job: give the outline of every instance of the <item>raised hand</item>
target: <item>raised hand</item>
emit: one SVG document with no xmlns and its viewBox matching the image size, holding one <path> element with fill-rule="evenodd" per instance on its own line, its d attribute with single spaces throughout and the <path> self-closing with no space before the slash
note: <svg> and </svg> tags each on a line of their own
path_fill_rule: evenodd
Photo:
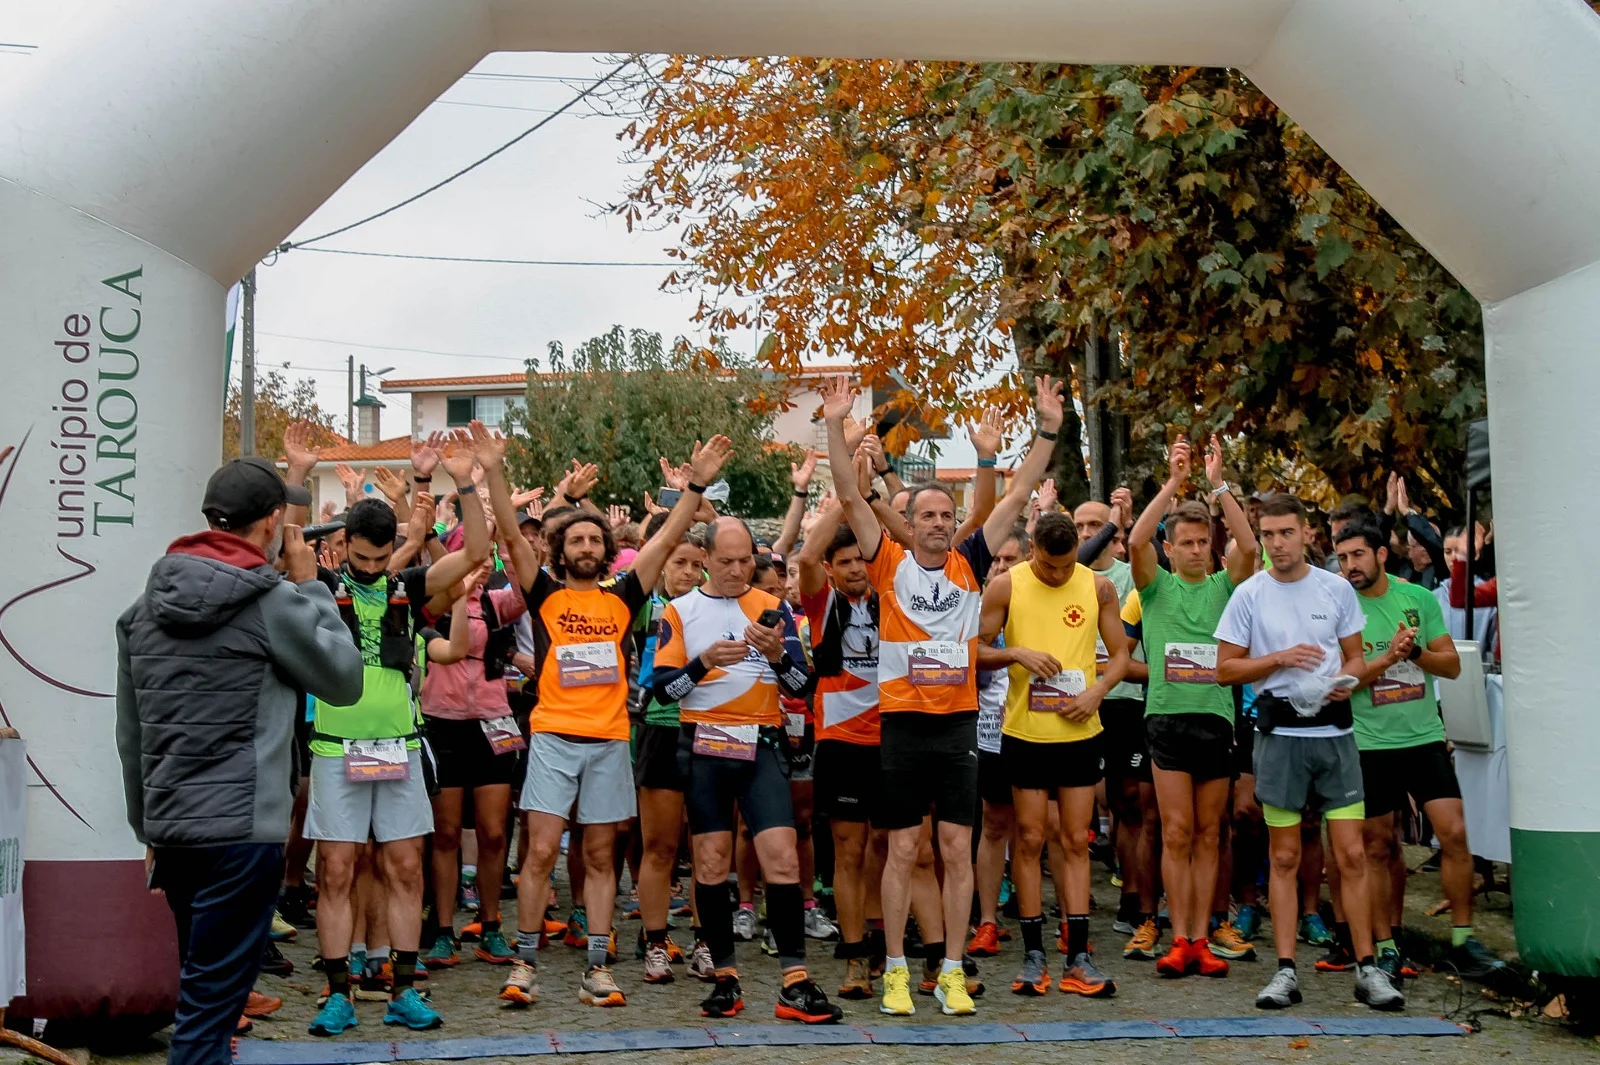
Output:
<svg viewBox="0 0 1600 1065">
<path fill-rule="evenodd" d="M 1397 509 L 1402 517 L 1407 516 L 1412 512 L 1408 491 L 1404 478 L 1396 477 L 1397 487 L 1396 491 L 1397 499 Z"/>
<path fill-rule="evenodd" d="M 1205 460 L 1205 472 L 1207 480 L 1213 488 L 1221 487 L 1224 482 L 1223 453 L 1219 435 L 1213 434 L 1210 438 L 1206 451 Z"/>
<path fill-rule="evenodd" d="M 345 487 L 347 506 L 352 505 L 359 500 L 362 494 L 361 490 L 366 478 L 366 472 L 356 470 L 344 463 L 338 463 L 335 467 L 336 475 Z"/>
<path fill-rule="evenodd" d="M 668 509 L 656 504 L 650 493 L 647 490 L 643 495 L 643 501 L 645 510 L 648 515 L 654 515 L 660 513 L 666 513 Z"/>
<path fill-rule="evenodd" d="M 672 466 L 664 456 L 659 459 L 665 485 L 680 492 L 686 489 L 692 478 L 692 468 L 688 463 L 678 466 Z"/>
<path fill-rule="evenodd" d="M 424 491 L 418 491 L 413 502 L 412 518 L 413 522 L 421 520 L 424 534 L 427 527 L 432 525 L 435 519 L 436 505 L 435 497 L 431 493 Z"/>
<path fill-rule="evenodd" d="M 814 450 L 808 450 L 805 458 L 799 465 L 791 463 L 791 478 L 796 492 L 808 492 L 820 454 Z"/>
<path fill-rule="evenodd" d="M 506 439 L 498 433 L 493 433 L 486 428 L 481 421 L 472 420 L 468 427 L 472 449 L 478 463 L 486 469 L 495 464 L 503 464 L 506 445 Z"/>
<path fill-rule="evenodd" d="M 337 512 L 337 507 L 333 500 L 326 500 L 320 509 L 319 523 L 329 523 Z"/>
<path fill-rule="evenodd" d="M 875 434 L 866 434 L 857 450 L 865 453 L 870 457 L 874 472 L 881 470 L 887 471 L 889 465 L 881 439 Z"/>
<path fill-rule="evenodd" d="M 1063 383 L 1054 379 L 1047 374 L 1036 377 L 1036 409 L 1039 415 L 1040 429 L 1053 433 L 1059 430 L 1064 418 Z"/>
<path fill-rule="evenodd" d="M 855 390 L 851 388 L 848 377 L 837 376 L 828 380 L 822 388 L 823 412 L 825 420 L 842 420 L 849 415 L 855 401 Z"/>
<path fill-rule="evenodd" d="M 599 473 L 598 466 L 593 464 L 585 464 L 574 458 L 572 462 L 573 468 L 567 476 L 565 492 L 567 500 L 578 501 L 586 497 L 598 480 Z"/>
<path fill-rule="evenodd" d="M 1192 459 L 1190 446 L 1186 436 L 1180 435 L 1173 445 L 1169 454 L 1169 474 L 1168 483 L 1177 487 L 1183 486 L 1190 476 Z"/>
<path fill-rule="evenodd" d="M 994 409 L 986 410 L 979 420 L 968 426 L 968 433 L 979 458 L 992 459 L 996 457 L 1002 442 L 1004 423 L 1000 411 Z"/>
<path fill-rule="evenodd" d="M 852 458 L 853 469 L 856 476 L 860 493 L 863 499 L 871 495 L 874 475 L 871 457 L 862 450 L 858 450 Z"/>
<path fill-rule="evenodd" d="M 439 462 L 439 452 L 435 446 L 444 447 L 439 432 L 433 432 L 427 439 L 413 442 L 411 450 L 411 462 L 415 478 L 425 480 L 430 479 Z"/>
<path fill-rule="evenodd" d="M 406 482 L 396 474 L 389 467 L 379 466 L 374 469 L 374 481 L 379 490 L 393 505 L 397 505 L 405 499 L 407 491 Z"/>
<path fill-rule="evenodd" d="M 530 490 L 512 493 L 511 500 L 513 509 L 521 509 L 542 500 L 545 494 L 543 485 Z"/>
<path fill-rule="evenodd" d="M 1113 513 L 1113 521 L 1120 528 L 1126 528 L 1134 519 L 1135 514 L 1134 503 L 1131 491 L 1124 485 L 1114 490 L 1111 495 L 1111 505 Z"/>
<path fill-rule="evenodd" d="M 1036 509 L 1040 513 L 1053 513 L 1058 507 L 1058 491 L 1054 477 L 1047 477 L 1041 484 L 1038 490 L 1035 502 Z"/>
<path fill-rule="evenodd" d="M 626 508 L 613 504 L 608 507 L 607 514 L 607 520 L 612 529 L 616 530 L 625 525 L 631 520 L 631 514 Z"/>
<path fill-rule="evenodd" d="M 844 420 L 844 432 L 847 451 L 853 454 L 860 446 L 868 431 L 868 424 L 864 421 L 860 421 L 851 416 L 847 415 Z"/>
<path fill-rule="evenodd" d="M 1386 486 L 1386 500 L 1384 510 L 1384 514 L 1392 514 L 1398 509 L 1401 479 L 1396 472 L 1392 471 L 1387 475 Z"/>
<path fill-rule="evenodd" d="M 475 455 L 472 436 L 465 430 L 454 430 L 440 457 L 440 463 L 459 489 L 473 484 L 472 478 Z"/>
<path fill-rule="evenodd" d="M 689 464 L 695 484 L 708 485 L 714 482 L 733 453 L 732 443 L 729 438 L 718 433 L 703 445 L 697 442 L 693 450 Z"/>
<path fill-rule="evenodd" d="M 290 482 L 297 484 L 305 478 L 320 459 L 321 448 L 314 444 L 314 427 L 307 421 L 295 421 L 286 428 L 283 437 L 283 444 Z"/>
</svg>

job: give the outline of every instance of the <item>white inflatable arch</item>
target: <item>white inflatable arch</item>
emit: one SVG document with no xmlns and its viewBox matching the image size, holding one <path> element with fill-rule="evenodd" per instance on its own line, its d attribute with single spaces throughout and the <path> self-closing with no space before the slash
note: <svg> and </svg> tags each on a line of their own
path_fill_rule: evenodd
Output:
<svg viewBox="0 0 1600 1065">
<path fill-rule="evenodd" d="M 1600 975 L 1600 723 L 1591 668 L 1600 657 L 1600 568 L 1575 551 L 1600 520 L 1593 424 L 1600 385 L 1600 205 L 1600 120 L 1589 102 L 1600 55 L 1600 22 L 1581 0 L 705 0 L 289 0 L 219 7 L 204 0 L 103 0 L 0 101 L 0 328 L 5 386 L 0 441 L 20 450 L 0 472 L 0 517 L 8 559 L 0 574 L 0 707 L 27 738 L 33 763 L 26 853 L 32 998 L 13 1012 L 154 1011 L 173 1001 L 137 932 L 170 942 L 170 920 L 144 892 L 139 850 L 126 825 L 113 733 L 114 622 L 171 538 L 198 526 L 201 488 L 219 453 L 223 292 L 444 90 L 491 50 L 630 51 L 1217 65 L 1239 68 L 1293 116 L 1483 302 L 1487 337 L 1520 950 L 1530 964 L 1570 975 Z M 120 933 L 98 941 L 98 958 L 127 947 L 127 964 L 78 965 L 82 920 Z"/>
</svg>

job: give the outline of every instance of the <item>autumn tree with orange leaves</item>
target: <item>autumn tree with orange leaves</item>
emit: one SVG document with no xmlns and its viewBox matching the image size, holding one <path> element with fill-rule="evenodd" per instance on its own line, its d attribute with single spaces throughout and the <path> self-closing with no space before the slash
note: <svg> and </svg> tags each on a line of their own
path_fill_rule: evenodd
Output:
<svg viewBox="0 0 1600 1065">
<path fill-rule="evenodd" d="M 713 333 L 759 330 L 762 360 L 781 373 L 818 359 L 854 359 L 867 382 L 905 381 L 901 405 L 931 404 L 934 425 L 995 403 L 1011 411 L 1021 441 L 1033 373 L 1064 376 L 1081 399 L 1127 414 L 1133 440 L 1132 475 L 1152 474 L 1170 433 L 1222 431 L 1245 483 L 1283 483 L 1325 504 L 1356 491 L 1373 496 L 1389 468 L 1412 475 L 1415 495 L 1458 510 L 1465 424 L 1485 409 L 1478 303 L 1298 127 L 1240 74 L 1222 69 L 681 57 L 641 61 L 633 90 L 646 114 L 623 134 L 644 168 L 621 209 L 631 225 L 681 225 L 680 264 L 667 285 L 701 294 L 698 317 Z M 1083 349 L 1091 334 L 1113 343 L 1121 378 L 1083 396 Z M 1069 503 L 1088 492 L 1078 448 L 1058 447 L 1057 481 Z M 890 449 L 904 449 L 917 431 L 909 421 L 889 436 Z"/>
</svg>

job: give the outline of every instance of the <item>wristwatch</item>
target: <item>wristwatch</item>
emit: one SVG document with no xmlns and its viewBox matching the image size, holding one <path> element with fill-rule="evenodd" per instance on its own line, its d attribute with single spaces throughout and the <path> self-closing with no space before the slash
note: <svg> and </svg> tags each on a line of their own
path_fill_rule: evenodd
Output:
<svg viewBox="0 0 1600 1065">
<path fill-rule="evenodd" d="M 1424 649 L 1421 644 L 1415 643 L 1407 656 L 1408 661 L 1414 662 L 1419 661 Z"/>
</svg>

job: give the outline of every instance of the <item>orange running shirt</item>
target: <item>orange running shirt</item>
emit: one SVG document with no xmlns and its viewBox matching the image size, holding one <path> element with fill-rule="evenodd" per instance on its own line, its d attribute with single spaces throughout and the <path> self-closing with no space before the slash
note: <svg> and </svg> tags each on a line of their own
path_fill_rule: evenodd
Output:
<svg viewBox="0 0 1600 1065">
<path fill-rule="evenodd" d="M 785 620 L 785 637 L 792 659 L 805 657 L 799 646 L 793 616 L 786 604 L 770 594 L 750 587 L 737 599 L 712 596 L 698 589 L 671 601 L 663 613 L 655 666 L 657 674 L 684 667 L 719 640 L 742 640 L 745 629 L 769 609 L 781 611 Z M 713 668 L 679 700 L 680 720 L 685 723 L 782 725 L 779 689 L 772 664 L 752 646 L 745 659 L 723 668 Z"/>
<path fill-rule="evenodd" d="M 992 557 L 981 529 L 948 554 L 941 569 L 927 569 L 897 543 L 883 534 L 876 553 L 867 564 L 868 574 L 880 598 L 880 637 L 879 694 L 881 712 L 975 713 L 977 709 L 976 662 L 981 610 L 981 585 L 975 573 L 988 571 Z"/>
<path fill-rule="evenodd" d="M 881 736 L 878 686 L 879 628 L 875 619 L 871 595 L 856 601 L 840 594 L 830 585 L 825 585 L 817 594 L 801 597 L 809 622 L 814 664 L 825 659 L 838 659 L 839 673 L 830 676 L 817 672 L 814 704 L 816 709 L 816 740 L 836 740 L 860 745 L 877 746 Z M 847 620 L 841 628 L 836 613 Z M 833 645 L 820 652 L 825 643 Z"/>
<path fill-rule="evenodd" d="M 531 715 L 530 731 L 608 740 L 629 741 L 627 658 L 624 643 L 630 634 L 634 617 L 649 599 L 634 573 L 627 573 L 614 584 L 589 591 L 573 591 L 541 569 L 531 590 L 524 592 L 533 626 L 538 670 L 538 702 Z"/>
</svg>

